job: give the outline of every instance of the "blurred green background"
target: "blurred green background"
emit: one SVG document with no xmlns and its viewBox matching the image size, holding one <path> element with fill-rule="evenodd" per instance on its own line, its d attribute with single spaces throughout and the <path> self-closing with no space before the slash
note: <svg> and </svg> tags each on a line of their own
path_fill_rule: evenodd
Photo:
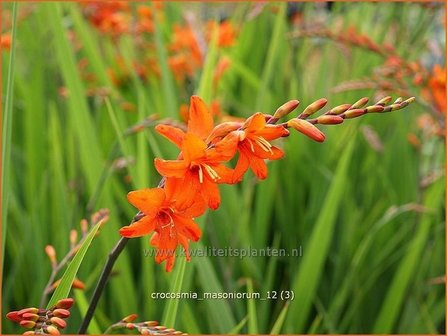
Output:
<svg viewBox="0 0 447 336">
<path fill-rule="evenodd" d="M 250 173 L 239 186 L 221 186 L 222 206 L 199 219 L 204 234 L 199 243 L 192 243 L 190 247 L 277 248 L 291 249 L 302 246 L 302 257 L 275 257 L 241 258 L 196 257 L 186 264 L 181 284 L 173 282 L 184 267 L 179 257 L 171 274 L 142 252 L 149 247 L 148 238 L 132 239 L 118 260 L 88 332 L 99 333 L 128 314 L 137 313 L 141 320 L 156 320 L 187 333 L 405 333 L 445 334 L 445 240 L 444 138 L 424 132 L 419 117 L 428 113 L 442 127 L 444 111 L 434 111 L 429 89 L 409 75 L 401 80 L 392 74 L 388 91 L 376 83 L 387 76 L 380 71 L 388 59 L 377 52 L 322 36 L 291 36 L 291 32 L 323 29 L 367 36 L 383 50 L 388 43 L 405 62 L 417 62 L 428 77 L 434 64 L 444 66 L 445 34 L 442 4 L 405 3 L 271 3 L 162 3 L 133 3 L 116 11 L 126 16 L 101 30 L 93 24 L 95 7 L 73 3 L 19 3 L 17 10 L 15 49 L 2 48 L 3 165 L 3 224 L 2 333 L 17 333 L 22 331 L 4 318 L 8 311 L 38 305 L 52 268 L 43 249 L 48 243 L 54 246 L 60 259 L 69 251 L 69 230 L 80 228 L 79 222 L 101 208 L 110 209 L 110 218 L 86 255 L 78 276 L 86 288 L 72 293 L 76 301 L 66 332 L 75 334 L 107 255 L 119 238 L 118 229 L 129 223 L 136 211 L 125 199 L 128 191 L 157 185 L 159 178 L 153 166 L 154 157 L 175 158 L 177 149 L 155 133 L 151 124 L 140 132 L 126 135 L 126 130 L 155 113 L 160 118 L 180 119 L 180 104 L 188 104 L 191 94 L 199 94 L 208 103 L 218 101 L 223 111 L 230 116 L 246 117 L 257 111 L 271 113 L 290 98 L 302 101 L 298 111 L 320 97 L 328 98 L 330 106 L 354 102 L 365 95 L 373 100 L 388 93 L 395 99 L 403 91 L 417 97 L 417 102 L 398 113 L 368 115 L 336 126 L 320 127 L 327 135 L 325 143 L 316 143 L 296 132 L 278 144 L 287 152 L 283 160 L 269 163 L 269 177 L 258 182 Z M 187 21 L 196 30 L 204 61 L 182 79 L 170 66 L 175 23 L 184 27 Z M 169 292 L 175 289 L 185 292 L 242 292 L 293 291 L 295 300 L 153 300 L 152 292 Z M 229 22 L 236 29 L 232 45 L 222 47 L 206 38 L 208 20 Z M 138 9 L 142 4 L 150 9 L 147 32 L 133 28 L 120 33 L 120 24 L 145 17 Z M 3 2 L 2 34 L 10 33 L 13 22 L 12 4 Z M 218 81 L 214 80 L 215 69 L 223 58 L 230 64 Z M 361 79 L 355 90 L 336 90 L 342 83 Z M 14 94 L 7 107 L 7 92 L 13 85 Z M 14 77 L 8 81 L 9 68 L 14 68 Z M 186 33 L 179 39 L 188 42 Z"/>
</svg>

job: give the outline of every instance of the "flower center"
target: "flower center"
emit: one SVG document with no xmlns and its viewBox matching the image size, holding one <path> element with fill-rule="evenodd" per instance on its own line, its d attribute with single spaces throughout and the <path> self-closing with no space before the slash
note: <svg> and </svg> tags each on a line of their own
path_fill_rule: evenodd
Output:
<svg viewBox="0 0 447 336">
<path fill-rule="evenodd" d="M 221 178 L 215 170 L 209 165 L 204 163 L 199 163 L 201 164 L 194 164 L 193 167 L 194 168 L 197 170 L 199 178 L 199 182 L 202 184 L 204 180 L 204 171 L 206 171 L 206 172 L 211 179 L 215 182 Z"/>
<path fill-rule="evenodd" d="M 252 136 L 251 138 L 247 138 L 248 141 L 250 145 L 251 150 L 254 154 L 255 150 L 254 149 L 254 145 L 253 141 L 260 147 L 265 151 L 268 152 L 273 153 L 272 149 L 272 146 L 267 140 L 260 136 Z"/>
<path fill-rule="evenodd" d="M 167 227 L 169 227 L 171 237 L 174 237 L 175 234 L 174 229 L 174 221 L 172 217 L 173 211 L 174 213 L 173 209 L 169 208 L 164 208 L 158 213 L 157 217 L 158 225 L 159 223 L 161 229 L 163 229 Z"/>
</svg>

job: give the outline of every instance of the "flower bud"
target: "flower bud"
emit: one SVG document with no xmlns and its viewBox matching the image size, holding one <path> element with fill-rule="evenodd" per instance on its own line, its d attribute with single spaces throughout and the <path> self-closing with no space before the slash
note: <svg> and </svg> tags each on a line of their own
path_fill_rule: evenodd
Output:
<svg viewBox="0 0 447 336">
<path fill-rule="evenodd" d="M 375 105 L 380 105 L 384 106 L 388 104 L 390 101 L 391 103 L 392 98 L 391 96 L 387 96 L 383 98 L 378 101 Z"/>
<path fill-rule="evenodd" d="M 136 314 L 133 314 L 129 315 L 123 318 L 122 321 L 128 323 L 132 322 L 139 316 Z"/>
<path fill-rule="evenodd" d="M 131 330 L 135 328 L 135 325 L 132 323 L 127 323 L 126 326 L 127 329 L 131 329 Z"/>
<path fill-rule="evenodd" d="M 330 115 L 338 115 L 348 110 L 348 109 L 352 108 L 353 105 L 349 104 L 343 104 L 338 106 L 337 106 L 331 109 L 327 114 Z"/>
<path fill-rule="evenodd" d="M 371 106 L 368 106 L 366 109 L 367 113 L 379 113 L 384 111 L 384 107 L 381 105 L 375 105 Z"/>
<path fill-rule="evenodd" d="M 159 323 L 156 321 L 145 321 L 144 324 L 149 327 L 153 327 L 158 325 Z"/>
<path fill-rule="evenodd" d="M 338 124 L 343 123 L 344 119 L 340 116 L 336 115 L 321 115 L 323 116 L 319 116 L 316 120 L 318 124 L 324 124 L 328 125 L 333 124 Z"/>
<path fill-rule="evenodd" d="M 22 316 L 23 319 L 26 320 L 32 321 L 36 322 L 39 318 L 40 316 L 36 314 L 32 313 L 24 313 Z"/>
<path fill-rule="evenodd" d="M 277 109 L 273 116 L 273 118 L 278 120 L 282 118 L 290 113 L 297 108 L 300 102 L 297 100 L 293 100 L 289 101 L 284 104 Z"/>
<path fill-rule="evenodd" d="M 20 326 L 21 326 L 27 329 L 33 329 L 36 324 L 36 322 L 27 320 L 23 320 L 21 321 L 20 322 Z"/>
<path fill-rule="evenodd" d="M 19 315 L 17 311 L 12 311 L 8 313 L 7 313 L 6 317 L 11 321 L 15 322 L 19 323 L 22 319 Z"/>
<path fill-rule="evenodd" d="M 82 219 L 80 222 L 81 232 L 84 234 L 82 235 L 86 235 L 88 231 L 88 221 L 86 219 Z"/>
<path fill-rule="evenodd" d="M 308 118 L 309 116 L 322 109 L 327 103 L 327 99 L 323 98 L 320 99 L 314 102 L 308 106 L 306 108 L 299 116 L 299 118 L 304 119 Z"/>
<path fill-rule="evenodd" d="M 45 330 L 48 334 L 53 335 L 60 335 L 60 333 L 58 329 L 54 326 L 51 325 L 47 327 L 46 326 Z"/>
<path fill-rule="evenodd" d="M 54 316 L 50 318 L 50 321 L 51 323 L 59 328 L 63 329 L 67 326 L 66 322 L 62 319 L 58 317 Z"/>
<path fill-rule="evenodd" d="M 367 113 L 367 110 L 365 109 L 352 109 L 354 110 L 349 110 L 343 113 L 343 115 L 345 119 L 350 119 L 355 118 L 359 116 L 363 115 Z"/>
<path fill-rule="evenodd" d="M 57 302 L 56 304 L 56 308 L 69 309 L 71 308 L 74 302 L 75 301 L 71 298 L 65 298 L 67 299 L 62 299 Z"/>
<path fill-rule="evenodd" d="M 368 102 L 370 100 L 366 97 L 364 97 L 360 99 L 351 106 L 351 109 L 356 109 L 364 107 Z"/>
<path fill-rule="evenodd" d="M 402 97 L 399 97 L 395 100 L 394 104 L 399 104 L 403 102 L 403 98 Z"/>
<path fill-rule="evenodd" d="M 72 288 L 77 289 L 84 290 L 85 288 L 85 284 L 81 281 L 79 279 L 75 278 L 72 284 Z"/>
<path fill-rule="evenodd" d="M 45 252 L 47 255 L 52 265 L 55 266 L 57 263 L 56 256 L 56 252 L 53 246 L 51 245 L 47 245 L 45 248 Z"/>
<path fill-rule="evenodd" d="M 323 142 L 325 139 L 325 135 L 316 127 L 307 121 L 300 119 L 295 118 L 288 121 L 288 126 L 293 128 L 298 131 L 304 134 L 314 140 L 319 142 Z"/>
<path fill-rule="evenodd" d="M 62 318 L 68 318 L 70 315 L 70 311 L 66 310 L 67 309 L 63 309 L 57 308 L 59 309 L 56 309 L 52 312 L 53 316 L 59 317 Z"/>
<path fill-rule="evenodd" d="M 27 313 L 31 313 L 36 314 L 40 311 L 39 310 L 38 308 L 31 307 L 29 308 L 25 308 L 18 311 L 17 313 L 19 316 L 23 316 L 23 314 Z"/>
<path fill-rule="evenodd" d="M 74 229 L 70 231 L 70 235 L 69 237 L 70 243 L 72 247 L 76 244 L 78 237 L 78 232 Z"/>
</svg>

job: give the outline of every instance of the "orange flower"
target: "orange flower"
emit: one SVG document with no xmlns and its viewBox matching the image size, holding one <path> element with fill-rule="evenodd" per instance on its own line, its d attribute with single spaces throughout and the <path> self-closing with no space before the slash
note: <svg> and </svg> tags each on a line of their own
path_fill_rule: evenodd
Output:
<svg viewBox="0 0 447 336">
<path fill-rule="evenodd" d="M 220 196 L 217 183 L 228 183 L 231 179 L 232 171 L 221 163 L 228 161 L 234 156 L 238 141 L 238 134 L 231 133 L 220 139 L 208 139 L 208 141 L 215 140 L 212 144 L 208 144 L 205 140 L 211 132 L 213 127 L 212 116 L 201 99 L 194 95 L 191 100 L 187 133 L 176 127 L 165 125 L 156 126 L 157 131 L 179 147 L 182 151 L 177 160 L 169 160 L 155 159 L 155 167 L 161 175 L 167 177 L 169 182 L 175 185 L 184 202 L 191 200 L 200 195 L 204 198 L 210 208 L 217 209 L 220 203 Z"/>
<path fill-rule="evenodd" d="M 12 37 L 11 33 L 5 33 L 0 36 L 1 41 L 1 49 L 10 50 L 12 42 Z"/>
<path fill-rule="evenodd" d="M 209 33 L 207 37 L 210 41 L 213 36 L 214 29 L 218 28 L 217 45 L 220 47 L 229 47 L 234 45 L 236 36 L 236 31 L 234 27 L 231 22 L 227 21 L 222 22 L 219 24 L 214 21 L 208 21 L 208 31 Z"/>
<path fill-rule="evenodd" d="M 166 272 L 172 271 L 175 259 L 175 250 L 179 244 L 183 247 L 188 261 L 190 260 L 190 256 L 188 252 L 189 240 L 198 241 L 201 235 L 201 230 L 193 219 L 203 214 L 206 209 L 206 204 L 200 197 L 189 203 L 179 202 L 173 184 L 167 183 L 164 188 L 158 188 L 146 189 L 130 192 L 128 195 L 128 201 L 142 212 L 144 216 L 136 222 L 120 229 L 120 234 L 124 237 L 131 238 L 143 236 L 155 231 L 151 239 L 151 244 L 157 248 L 157 252 L 155 260 L 158 264 L 166 259 Z"/>
<path fill-rule="evenodd" d="M 239 134 L 240 141 L 238 145 L 239 157 L 232 178 L 233 183 L 239 182 L 242 178 L 243 174 L 250 168 L 258 178 L 263 179 L 267 178 L 267 168 L 264 159 L 275 160 L 282 158 L 284 154 L 279 148 L 270 144 L 269 141 L 289 135 L 289 131 L 282 126 L 278 125 L 271 125 L 267 124 L 264 114 L 258 112 L 246 120 L 241 130 L 234 132 Z"/>
<path fill-rule="evenodd" d="M 434 100 L 435 105 L 440 112 L 447 112 L 447 106 L 446 83 L 446 69 L 441 67 L 439 64 L 436 64 L 433 69 L 433 73 L 428 83 L 430 90 Z"/>
</svg>

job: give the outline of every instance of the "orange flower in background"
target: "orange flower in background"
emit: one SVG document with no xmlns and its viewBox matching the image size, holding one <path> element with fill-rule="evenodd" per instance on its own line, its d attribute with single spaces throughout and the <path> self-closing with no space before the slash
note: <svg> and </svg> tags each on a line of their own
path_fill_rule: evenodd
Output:
<svg viewBox="0 0 447 336">
<path fill-rule="evenodd" d="M 11 33 L 5 33 L 3 34 L 2 34 L 0 38 L 1 38 L 1 49 L 10 50 L 12 42 L 12 37 Z"/>
<path fill-rule="evenodd" d="M 217 183 L 226 183 L 231 180 L 232 170 L 222 164 L 230 160 L 234 155 L 236 151 L 238 140 L 238 134 L 229 134 L 223 138 L 209 146 L 205 140 L 211 132 L 213 127 L 213 123 L 212 116 L 205 104 L 198 96 L 192 96 L 189 114 L 188 128 L 186 133 L 180 129 L 172 126 L 164 125 L 160 125 L 156 127 L 157 131 L 179 147 L 181 148 L 181 153 L 177 160 L 169 160 L 155 159 L 155 166 L 158 172 L 163 176 L 167 177 L 169 182 L 173 184 L 180 192 L 184 198 L 182 202 L 187 202 L 200 195 L 204 198 L 208 205 L 212 209 L 217 209 L 220 204 L 220 196 Z"/>
<path fill-rule="evenodd" d="M 433 73 L 428 82 L 428 85 L 435 104 L 439 111 L 445 113 L 447 110 L 447 105 L 446 82 L 446 69 L 441 67 L 439 64 L 436 64 L 433 69 Z"/>
<path fill-rule="evenodd" d="M 85 14 L 92 24 L 104 33 L 109 33 L 113 35 L 119 35 L 129 31 L 131 17 L 130 16 L 130 10 L 129 3 L 125 1 L 105 1 L 101 2 L 89 2 L 81 3 Z"/>
<path fill-rule="evenodd" d="M 207 25 L 208 29 L 207 40 L 211 41 L 213 37 L 214 30 L 218 28 L 217 45 L 220 47 L 229 47 L 235 45 L 236 35 L 236 30 L 232 24 L 232 23 L 228 21 L 224 21 L 220 23 L 213 21 L 209 21 Z"/>
<path fill-rule="evenodd" d="M 198 66 L 202 64 L 202 54 L 200 46 L 195 33 L 189 25 L 185 26 L 181 26 L 175 23 L 174 28 L 172 41 L 169 46 L 169 49 L 176 54 L 180 53 L 184 53 L 190 57 L 190 61 L 195 65 Z"/>
<path fill-rule="evenodd" d="M 232 179 L 233 183 L 239 182 L 242 178 L 243 174 L 250 168 L 258 178 L 263 179 L 267 178 L 267 167 L 264 159 L 275 160 L 282 158 L 284 154 L 278 147 L 271 145 L 269 141 L 289 135 L 289 131 L 282 126 L 278 125 L 271 125 L 267 124 L 264 114 L 258 112 L 246 120 L 242 130 L 234 132 L 239 134 L 240 141 L 238 145 L 239 156 Z"/>
<path fill-rule="evenodd" d="M 194 222 L 194 218 L 203 214 L 206 209 L 206 203 L 199 197 L 188 203 L 180 202 L 177 197 L 178 193 L 173 188 L 173 184 L 167 183 L 164 188 L 158 188 L 146 189 L 130 192 L 128 195 L 128 201 L 134 206 L 140 210 L 144 215 L 140 220 L 128 226 L 121 228 L 119 232 L 124 237 L 131 238 L 144 236 L 149 234 L 155 232 L 151 239 L 151 244 L 157 248 L 156 262 L 160 263 L 166 260 L 166 272 L 171 271 L 174 265 L 176 247 L 180 244 L 185 251 L 187 260 L 190 260 L 188 249 L 190 240 L 194 241 L 198 241 L 201 235 L 201 231 L 197 224 Z"/>
</svg>

